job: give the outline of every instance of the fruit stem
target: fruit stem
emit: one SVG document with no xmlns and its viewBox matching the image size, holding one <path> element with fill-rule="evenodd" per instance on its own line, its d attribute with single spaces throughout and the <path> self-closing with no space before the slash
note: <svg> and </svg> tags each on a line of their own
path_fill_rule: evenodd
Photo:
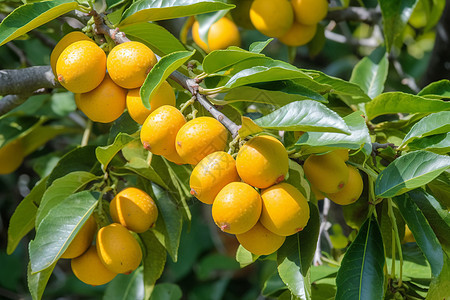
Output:
<svg viewBox="0 0 450 300">
<path fill-rule="evenodd" d="M 387 199 L 388 203 L 388 215 L 391 221 L 393 228 L 395 240 L 397 245 L 400 262 L 399 273 L 399 277 L 398 286 L 401 287 L 402 285 L 402 273 L 403 261 L 403 257 L 400 238 L 396 221 L 396 218 L 393 209 L 392 200 L 393 199 L 389 198 Z M 395 260 L 394 256 L 392 260 Z"/>
<path fill-rule="evenodd" d="M 83 135 L 81 143 L 81 147 L 83 147 L 87 145 L 89 140 L 90 135 L 92 131 L 93 121 L 89 119 L 88 119 L 86 123 L 86 127 L 84 132 Z"/>
<path fill-rule="evenodd" d="M 187 107 L 195 103 L 195 97 L 191 97 L 191 99 L 184 103 L 182 105 L 180 108 L 180 112 L 183 113 Z"/>
</svg>

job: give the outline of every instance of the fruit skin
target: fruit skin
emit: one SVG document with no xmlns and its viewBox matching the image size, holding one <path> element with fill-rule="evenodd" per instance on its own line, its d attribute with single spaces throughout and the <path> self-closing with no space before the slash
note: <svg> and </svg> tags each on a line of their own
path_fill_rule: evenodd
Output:
<svg viewBox="0 0 450 300">
<path fill-rule="evenodd" d="M 199 162 L 191 173 L 190 182 L 191 194 L 197 198 L 197 199 L 206 204 L 212 204 L 217 195 L 223 187 L 232 182 L 240 181 L 240 179 L 236 169 L 236 164 L 234 158 L 229 154 L 223 151 L 219 151 L 208 155 Z"/>
<path fill-rule="evenodd" d="M 298 22 L 294 22 L 290 29 L 282 36 L 278 39 L 284 44 L 289 46 L 296 47 L 304 45 L 310 42 L 314 37 L 317 30 L 317 24 L 311 25 L 304 25 Z"/>
<path fill-rule="evenodd" d="M 278 250 L 283 244 L 286 238 L 283 236 L 278 235 L 265 228 L 259 221 L 250 230 L 246 232 L 241 234 L 237 234 L 236 237 L 241 245 L 247 250 L 256 255 L 269 255 Z"/>
<path fill-rule="evenodd" d="M 97 87 L 104 79 L 106 72 L 106 54 L 101 48 L 91 41 L 83 40 L 71 44 L 63 50 L 58 59 L 56 65 L 57 78 L 63 87 L 74 93 L 85 93 L 90 91 Z"/>
<path fill-rule="evenodd" d="M 209 28 L 208 35 L 208 45 L 200 38 L 199 29 L 199 24 L 197 20 L 193 25 L 192 30 L 192 35 L 195 43 L 206 52 L 208 53 L 215 50 L 219 50 L 228 48 L 230 46 L 240 46 L 241 42 L 239 30 L 237 26 L 229 18 L 223 17 L 216 22 Z"/>
<path fill-rule="evenodd" d="M 262 188 L 266 188 L 283 180 L 289 169 L 289 161 L 287 151 L 281 142 L 275 138 L 267 135 L 262 135 L 251 139 L 241 147 L 236 158 L 236 165 L 239 176 L 241 177 L 243 181 L 255 187 Z"/>
<path fill-rule="evenodd" d="M 328 11 L 328 0 L 291 0 L 291 2 L 296 20 L 298 22 L 305 25 L 314 25 L 324 19 Z"/>
<path fill-rule="evenodd" d="M 126 98 L 126 106 L 129 113 L 133 120 L 142 125 L 148 116 L 156 109 L 164 105 L 176 106 L 176 99 L 175 94 L 170 84 L 165 80 L 151 99 L 150 98 L 150 102 L 151 110 L 147 109 L 143 104 L 140 95 L 140 88 L 133 89 L 128 91 Z"/>
<path fill-rule="evenodd" d="M 178 165 L 181 165 L 186 164 L 182 158 L 179 155 L 176 151 L 173 152 L 169 154 L 163 155 L 163 157 L 167 159 L 169 161 L 174 163 Z"/>
<path fill-rule="evenodd" d="M 217 195 L 212 206 L 212 214 L 215 224 L 224 232 L 235 234 L 241 234 L 251 229 L 257 222 L 260 216 L 262 207 L 261 198 L 258 192 L 254 188 L 247 184 L 242 182 L 232 182 L 225 186 Z"/>
<path fill-rule="evenodd" d="M 91 41 L 93 42 L 88 36 L 83 33 L 79 31 L 74 31 L 65 35 L 56 45 L 53 49 L 51 53 L 50 60 L 50 64 L 53 72 L 56 77 L 56 64 L 59 57 L 62 52 L 66 47 L 75 42 L 83 40 Z"/>
<path fill-rule="evenodd" d="M 348 165 L 349 174 L 347 183 L 339 192 L 335 193 L 329 193 L 328 198 L 334 202 L 340 205 L 347 205 L 353 203 L 357 201 L 361 195 L 363 190 L 363 181 L 361 176 L 358 170 L 353 167 Z"/>
<path fill-rule="evenodd" d="M 91 215 L 84 224 L 61 257 L 67 259 L 79 257 L 81 255 L 89 248 L 92 242 L 97 229 L 97 225 L 92 215 Z"/>
<path fill-rule="evenodd" d="M 343 162 L 345 162 L 349 160 L 349 149 L 340 149 L 332 151 L 335 153 L 345 161 Z"/>
<path fill-rule="evenodd" d="M 321 155 L 310 155 L 306 160 L 303 167 L 306 177 L 312 185 L 322 192 L 327 193 L 336 193 L 342 189 L 348 181 L 349 171 L 344 161 L 335 152 L 331 152 Z"/>
<path fill-rule="evenodd" d="M 106 123 L 113 122 L 121 116 L 125 109 L 127 91 L 113 82 L 107 73 L 104 79 L 94 90 L 89 92 L 80 94 L 75 94 L 75 101 L 78 108 L 90 119 L 95 122 Z"/>
<path fill-rule="evenodd" d="M 267 36 L 277 38 L 283 36 L 292 26 L 294 19 L 293 9 L 289 1 L 285 0 L 254 0 L 250 9 L 250 18 L 256 29 Z"/>
<path fill-rule="evenodd" d="M 100 229 L 98 232 L 96 242 L 97 252 L 100 259 L 107 269 L 113 272 L 128 274 L 135 270 L 139 265 L 142 259 L 142 251 L 139 244 L 129 231 L 120 224 L 114 223 Z"/>
<path fill-rule="evenodd" d="M 0 148 L 0 175 L 9 174 L 17 170 L 22 163 L 25 155 L 22 140 L 17 139 L 5 145 Z"/>
<path fill-rule="evenodd" d="M 276 234 L 283 236 L 288 236 L 296 233 L 302 230 L 308 222 L 310 215 L 310 211 L 308 203 L 306 199 L 300 191 L 290 184 L 283 182 L 270 187 L 261 192 L 261 196 L 263 204 L 260 221 L 264 227 Z"/>
<path fill-rule="evenodd" d="M 211 117 L 198 117 L 188 122 L 180 128 L 176 136 L 176 143 L 175 141 L 176 150 L 180 156 L 186 163 L 194 165 L 198 164 L 203 158 L 212 153 L 218 151 L 223 151 L 226 146 L 228 135 L 226 128 L 218 121 Z"/>
<path fill-rule="evenodd" d="M 114 222 L 119 223 L 128 229 L 137 233 L 141 233 L 147 231 L 156 221 L 158 217 L 158 209 L 153 199 L 145 192 L 137 188 L 129 187 L 118 193 L 113 199 L 110 204 L 110 214 Z"/>
<path fill-rule="evenodd" d="M 127 89 L 132 89 L 140 87 L 144 82 L 148 74 L 157 61 L 156 57 L 152 50 L 145 45 L 139 42 L 130 41 L 118 45 L 113 48 L 109 54 L 107 60 L 107 69 L 113 81 L 120 86 Z"/>
<path fill-rule="evenodd" d="M 326 196 L 313 185 L 310 185 L 311 191 L 314 195 L 316 200 L 323 200 L 325 197 Z"/>
<path fill-rule="evenodd" d="M 186 124 L 186 120 L 182 113 L 175 107 L 169 105 L 165 105 L 156 109 L 146 119 L 141 129 L 140 138 L 142 143 L 146 149 L 157 155 L 172 155 L 175 151 L 175 141 L 177 133 L 182 126 Z"/>
<path fill-rule="evenodd" d="M 96 246 L 92 245 L 85 253 L 78 257 L 71 260 L 71 267 L 74 274 L 78 279 L 87 284 L 95 286 L 102 285 L 107 283 L 111 281 L 117 274 L 109 270 L 104 266 L 99 257 L 97 253 Z"/>
</svg>

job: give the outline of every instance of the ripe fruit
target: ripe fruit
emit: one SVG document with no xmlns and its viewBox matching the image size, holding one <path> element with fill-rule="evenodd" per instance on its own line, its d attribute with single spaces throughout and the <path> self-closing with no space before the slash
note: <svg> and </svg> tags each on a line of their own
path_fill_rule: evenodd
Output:
<svg viewBox="0 0 450 300">
<path fill-rule="evenodd" d="M 294 14 L 297 22 L 306 25 L 314 25 L 324 19 L 327 13 L 328 9 L 328 0 L 292 0 L 291 2 L 294 10 Z"/>
<path fill-rule="evenodd" d="M 116 84 L 112 80 L 107 73 L 104 79 L 94 90 L 89 92 L 75 95 L 75 101 L 78 107 L 87 117 L 93 121 L 103 123 L 108 123 L 114 121 L 120 117 L 125 109 L 126 97 L 127 91 Z"/>
<path fill-rule="evenodd" d="M 145 192 L 137 188 L 131 187 L 123 190 L 114 197 L 110 204 L 110 214 L 114 222 L 119 223 L 128 229 L 137 233 L 141 233 L 146 231 L 156 222 L 158 215 L 158 209 L 153 199 Z"/>
<path fill-rule="evenodd" d="M 304 171 L 307 178 L 316 188 L 325 193 L 336 193 L 342 189 L 348 181 L 348 177 L 349 171 L 344 161 L 334 152 L 330 152 L 322 155 L 310 155 L 306 160 L 304 164 Z"/>
<path fill-rule="evenodd" d="M 66 259 L 79 257 L 81 255 L 88 249 L 91 244 L 97 229 L 97 225 L 94 218 L 91 215 L 84 224 L 61 257 Z"/>
<path fill-rule="evenodd" d="M 109 54 L 107 60 L 107 68 L 112 80 L 121 87 L 128 89 L 132 89 L 140 87 L 144 82 L 148 74 L 157 61 L 156 57 L 152 50 L 140 42 L 129 41 L 118 45 L 113 48 Z"/>
<path fill-rule="evenodd" d="M 169 161 L 179 165 L 181 165 L 185 164 L 184 160 L 182 160 L 182 159 L 176 151 L 175 149 L 175 151 L 169 154 L 163 155 L 163 157 Z"/>
<path fill-rule="evenodd" d="M 314 195 L 316 200 L 323 200 L 325 197 L 322 192 L 317 189 L 314 185 L 310 185 L 311 189 L 311 191 Z"/>
<path fill-rule="evenodd" d="M 268 255 L 276 251 L 281 247 L 285 240 L 285 236 L 281 236 L 274 233 L 267 229 L 258 221 L 250 230 L 246 232 L 241 234 L 237 234 L 236 237 L 241 245 L 247 250 L 256 255 Z"/>
<path fill-rule="evenodd" d="M 140 88 L 133 89 L 128 91 L 126 98 L 126 104 L 128 112 L 133 119 L 139 124 L 143 124 L 147 117 L 156 109 L 164 105 L 176 106 L 176 99 L 175 94 L 170 84 L 165 80 L 151 99 L 150 98 L 150 102 L 151 110 L 147 109 L 143 104 L 140 95 Z"/>
<path fill-rule="evenodd" d="M 250 19 L 257 30 L 269 37 L 281 37 L 291 28 L 294 19 L 294 15 L 292 7 L 289 1 L 285 0 L 255 0 L 250 9 Z"/>
<path fill-rule="evenodd" d="M 228 184 L 228 183 L 240 181 L 240 179 L 236 169 L 236 164 L 234 158 L 229 154 L 223 151 L 219 151 L 208 155 L 199 162 L 192 172 L 190 178 L 190 182 L 191 194 L 197 198 L 197 199 L 206 204 L 212 204 L 215 198 L 222 188 Z"/>
<path fill-rule="evenodd" d="M 58 59 L 56 65 L 57 78 L 63 87 L 74 93 L 85 93 L 90 91 L 97 87 L 104 79 L 106 72 L 106 54 L 101 48 L 91 41 L 83 40 L 71 44 L 63 50 Z"/>
<path fill-rule="evenodd" d="M 140 137 L 142 143 L 146 149 L 157 155 L 172 155 L 175 151 L 175 139 L 178 131 L 186 122 L 186 121 L 182 113 L 175 107 L 169 105 L 165 105 L 158 108 L 149 115 L 141 128 Z"/>
<path fill-rule="evenodd" d="M 114 223 L 99 229 L 97 236 L 97 252 L 100 259 L 107 269 L 113 272 L 128 274 L 135 270 L 139 265 L 142 259 L 142 252 L 139 244 L 127 229 L 120 224 Z"/>
<path fill-rule="evenodd" d="M 317 28 L 317 24 L 311 25 L 304 25 L 298 22 L 294 22 L 290 29 L 282 36 L 278 39 L 286 45 L 296 47 L 301 46 L 306 44 L 312 40 L 316 32 Z"/>
<path fill-rule="evenodd" d="M 0 148 L 0 175 L 5 174 L 9 174 L 15 171 L 22 163 L 25 155 L 22 140 L 17 139 L 5 145 Z"/>
<path fill-rule="evenodd" d="M 289 168 L 289 161 L 287 151 L 281 142 L 273 137 L 265 135 L 252 138 L 245 144 L 241 148 L 238 153 L 236 160 L 236 165 L 239 176 L 241 177 L 243 181 L 255 187 L 262 188 L 266 188 L 274 184 L 282 181 L 287 173 Z"/>
<path fill-rule="evenodd" d="M 193 25 L 192 30 L 192 35 L 195 43 L 206 52 L 208 53 L 215 50 L 219 50 L 228 48 L 230 46 L 240 46 L 241 42 L 240 38 L 240 34 L 237 26 L 229 18 L 223 17 L 216 22 L 209 28 L 207 42 L 208 40 L 208 45 L 200 38 L 199 29 L 199 24 L 197 20 Z"/>
<path fill-rule="evenodd" d="M 353 203 L 357 201 L 361 195 L 363 190 L 363 181 L 361 176 L 358 170 L 352 166 L 348 166 L 349 174 L 347 183 L 340 191 L 336 193 L 332 193 L 328 194 L 328 198 L 334 202 L 340 205 L 347 205 Z"/>
<path fill-rule="evenodd" d="M 296 233 L 302 230 L 308 222 L 310 214 L 308 202 L 301 192 L 293 186 L 287 183 L 280 183 L 266 189 L 261 192 L 261 196 L 263 204 L 260 222 L 268 229 L 274 233 L 283 236 L 288 236 Z"/>
<path fill-rule="evenodd" d="M 405 225 L 405 231 L 404 238 L 402 242 L 403 243 L 409 243 L 416 242 L 416 241 L 413 234 L 410 229 L 408 225 Z"/>
<path fill-rule="evenodd" d="M 251 229 L 257 222 L 261 213 L 261 198 L 258 192 L 254 188 L 247 184 L 242 182 L 232 182 L 227 185 L 219 192 L 214 201 L 212 207 L 212 216 L 217 226 L 224 232 L 235 234 L 241 234 Z"/>
<path fill-rule="evenodd" d="M 180 156 L 186 163 L 195 165 L 208 155 L 217 151 L 223 151 L 226 146 L 228 134 L 226 128 L 217 120 L 211 117 L 198 117 L 188 122 L 180 128 L 176 136 L 176 150 Z"/>
<path fill-rule="evenodd" d="M 102 285 L 107 283 L 113 279 L 117 274 L 109 270 L 104 266 L 99 257 L 96 248 L 93 244 L 85 253 L 78 257 L 71 260 L 71 267 L 74 274 L 78 279 L 87 284 L 95 286 Z"/>
<path fill-rule="evenodd" d="M 348 161 L 349 159 L 349 149 L 340 149 L 332 151 L 338 155 L 338 156 L 342 158 L 344 162 Z"/>
<path fill-rule="evenodd" d="M 64 36 L 56 45 L 54 48 L 51 53 L 50 60 L 51 67 L 54 74 L 56 77 L 56 64 L 59 57 L 62 52 L 66 47 L 75 42 L 83 40 L 91 41 L 93 42 L 88 36 L 83 33 L 79 31 L 73 31 Z"/>
</svg>

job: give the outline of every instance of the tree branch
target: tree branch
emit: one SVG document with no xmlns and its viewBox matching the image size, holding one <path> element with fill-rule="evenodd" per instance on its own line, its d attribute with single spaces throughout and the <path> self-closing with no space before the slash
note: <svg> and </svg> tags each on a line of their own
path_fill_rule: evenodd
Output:
<svg viewBox="0 0 450 300">
<path fill-rule="evenodd" d="M 35 91 L 44 88 L 56 88 L 61 86 L 55 78 L 50 66 L 36 66 L 34 67 L 20 69 L 0 70 L 0 95 L 30 95 Z"/>
<path fill-rule="evenodd" d="M 381 11 L 378 9 L 369 9 L 361 7 L 349 7 L 345 9 L 335 10 L 329 11 L 325 19 L 328 20 L 333 20 L 336 22 L 352 21 L 361 22 L 371 25 L 377 24 L 381 17 Z"/>
</svg>

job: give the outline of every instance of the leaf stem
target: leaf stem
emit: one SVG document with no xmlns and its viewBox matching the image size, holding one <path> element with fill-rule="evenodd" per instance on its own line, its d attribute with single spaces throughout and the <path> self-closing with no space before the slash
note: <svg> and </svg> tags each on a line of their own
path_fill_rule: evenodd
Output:
<svg viewBox="0 0 450 300">
<path fill-rule="evenodd" d="M 392 201 L 391 197 L 387 199 L 388 203 L 388 214 L 390 218 L 395 234 L 395 240 L 397 245 L 400 262 L 398 287 L 399 286 L 400 288 L 402 285 L 402 277 L 403 257 L 401 243 L 398 230 L 396 219 L 393 209 Z"/>
<path fill-rule="evenodd" d="M 92 131 L 93 121 L 89 119 L 88 118 L 88 122 L 87 120 L 85 131 L 84 131 L 81 143 L 81 147 L 83 147 L 87 145 L 89 140 L 90 135 Z"/>
</svg>

